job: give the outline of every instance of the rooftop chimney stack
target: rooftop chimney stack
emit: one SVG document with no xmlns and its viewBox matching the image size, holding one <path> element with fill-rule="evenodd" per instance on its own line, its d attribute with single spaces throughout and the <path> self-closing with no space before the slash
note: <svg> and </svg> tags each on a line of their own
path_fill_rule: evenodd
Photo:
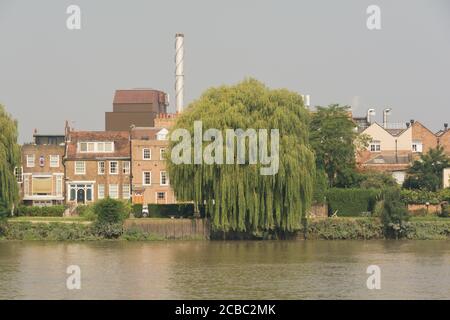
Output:
<svg viewBox="0 0 450 320">
<path fill-rule="evenodd" d="M 391 109 L 391 108 L 387 108 L 383 110 L 383 126 L 386 130 L 388 126 L 388 124 L 387 120 L 389 113 L 390 115 Z"/>
<path fill-rule="evenodd" d="M 366 119 L 369 124 L 369 126 L 372 122 L 371 116 L 375 116 L 376 115 L 375 110 L 376 109 L 370 108 L 372 109 L 368 109 L 367 113 L 367 117 Z"/>
<path fill-rule="evenodd" d="M 448 131 L 448 123 L 444 123 L 444 131 Z"/>
<path fill-rule="evenodd" d="M 175 60 L 176 67 L 175 72 L 175 82 L 176 104 L 176 112 L 180 114 L 183 110 L 184 88 L 184 34 L 178 33 L 175 36 L 175 47 L 176 51 Z"/>
</svg>

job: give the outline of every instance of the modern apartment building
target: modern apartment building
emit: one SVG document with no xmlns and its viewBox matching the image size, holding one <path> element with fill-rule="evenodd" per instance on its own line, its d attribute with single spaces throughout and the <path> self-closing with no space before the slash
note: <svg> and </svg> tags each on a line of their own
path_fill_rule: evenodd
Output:
<svg viewBox="0 0 450 320">
<path fill-rule="evenodd" d="M 66 202 L 70 205 L 88 204 L 107 197 L 115 199 L 130 199 L 131 191 L 131 173 L 130 140 L 129 131 L 74 131 L 69 128 L 66 131 L 66 151 L 64 159 L 66 186 Z"/>
<path fill-rule="evenodd" d="M 51 135 L 39 134 L 35 131 L 33 138 L 33 142 L 25 144 L 21 147 L 21 167 L 16 168 L 15 172 L 20 188 L 20 194 L 24 204 L 28 205 L 45 206 L 64 203 L 64 168 L 62 162 L 65 150 L 64 139 L 64 135 Z"/>
</svg>

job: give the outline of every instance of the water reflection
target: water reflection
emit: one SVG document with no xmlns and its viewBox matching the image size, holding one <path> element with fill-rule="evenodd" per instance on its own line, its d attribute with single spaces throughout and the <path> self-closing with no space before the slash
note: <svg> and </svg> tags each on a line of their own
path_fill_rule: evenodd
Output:
<svg viewBox="0 0 450 320">
<path fill-rule="evenodd" d="M 450 241 L 343 241 L 217 242 L 187 241 L 183 242 L 100 242 L 72 243 L 38 242 L 0 242 L 0 298 L 5 299 L 241 299 L 415 299 L 423 298 L 450 299 Z M 368 290 L 366 286 L 366 267 L 372 264 L 380 266 L 382 275 L 381 290 Z M 66 268 L 70 265 L 77 265 L 81 268 L 82 290 L 67 290 L 66 285 Z"/>
</svg>

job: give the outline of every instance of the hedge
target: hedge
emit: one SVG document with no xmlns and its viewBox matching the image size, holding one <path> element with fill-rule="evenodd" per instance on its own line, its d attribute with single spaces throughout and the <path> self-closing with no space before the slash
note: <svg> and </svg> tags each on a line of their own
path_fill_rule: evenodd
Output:
<svg viewBox="0 0 450 320">
<path fill-rule="evenodd" d="M 186 218 L 194 216 L 194 204 L 190 203 L 182 203 L 180 204 L 148 204 L 149 217 L 154 218 L 168 218 L 172 217 L 179 218 Z M 142 205 L 133 205 L 133 213 L 136 218 L 142 218 Z"/>
<path fill-rule="evenodd" d="M 20 216 L 29 216 L 56 217 L 62 217 L 66 208 L 64 205 L 58 205 L 41 207 L 37 206 L 26 206 L 22 205 L 18 207 L 17 215 Z"/>
<path fill-rule="evenodd" d="M 426 204 L 427 202 L 433 205 L 439 204 L 440 202 L 445 201 L 450 202 L 450 189 L 445 189 L 435 192 L 428 191 L 424 190 L 417 190 L 401 189 L 401 196 L 403 201 L 408 204 Z"/>
<path fill-rule="evenodd" d="M 380 199 L 381 194 L 381 190 L 375 189 L 366 189 L 350 188 L 346 189 L 340 188 L 332 188 L 327 191 L 326 195 L 330 213 L 334 213 L 337 211 L 337 216 L 361 216 L 365 212 L 373 212 L 377 200 Z"/>
</svg>

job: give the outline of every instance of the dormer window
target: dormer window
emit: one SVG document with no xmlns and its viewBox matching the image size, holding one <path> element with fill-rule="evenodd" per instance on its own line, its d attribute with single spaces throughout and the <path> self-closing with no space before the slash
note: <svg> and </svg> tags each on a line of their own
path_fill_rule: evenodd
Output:
<svg viewBox="0 0 450 320">
<path fill-rule="evenodd" d="M 157 135 L 157 140 L 167 140 L 168 130 L 164 128 L 158 132 Z"/>
<path fill-rule="evenodd" d="M 82 153 L 109 153 L 114 152 L 114 142 L 79 142 L 78 151 Z"/>
</svg>

